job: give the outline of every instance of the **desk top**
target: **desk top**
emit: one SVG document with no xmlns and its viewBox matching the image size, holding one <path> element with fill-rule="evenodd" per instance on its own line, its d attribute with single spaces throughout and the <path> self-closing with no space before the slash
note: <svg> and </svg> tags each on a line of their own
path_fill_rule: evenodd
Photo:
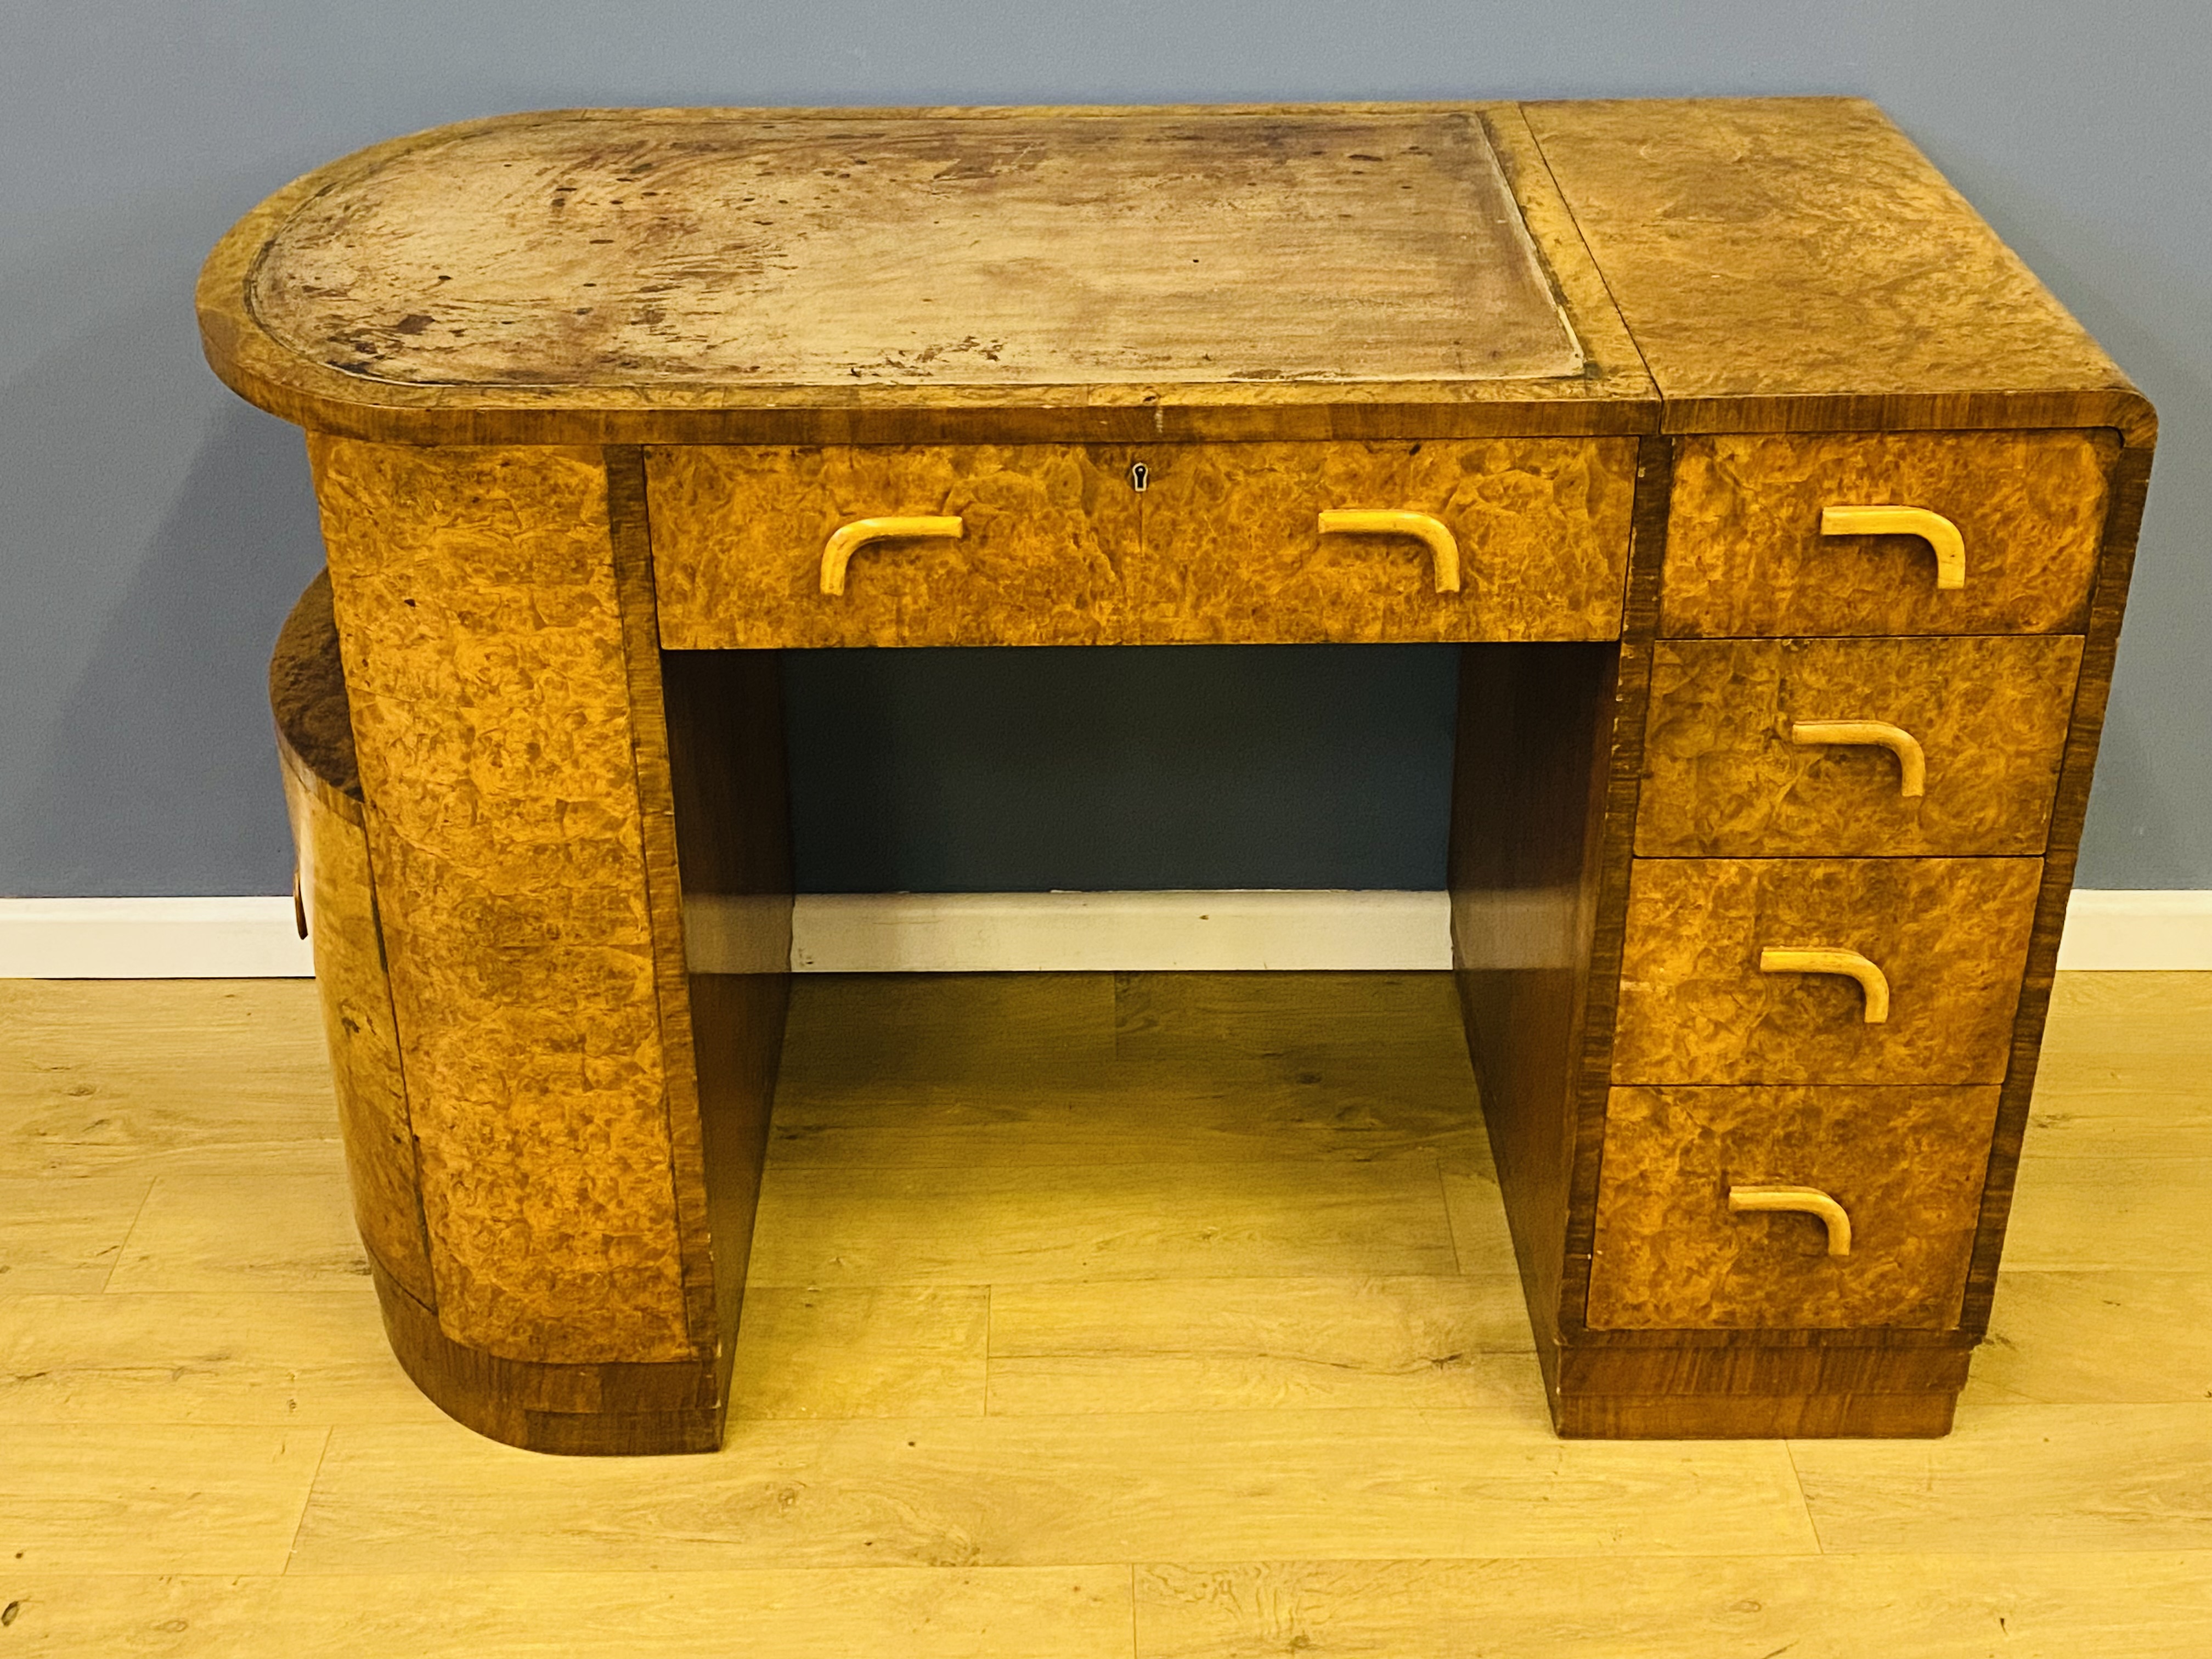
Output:
<svg viewBox="0 0 2212 1659">
<path fill-rule="evenodd" d="M 210 362 L 242 396 L 313 429 L 414 442 L 897 442 L 1455 436 L 1504 433 L 2110 424 L 2147 433 L 2148 410 L 2114 366 L 1876 109 L 1853 100 L 1075 110 L 564 111 L 467 123 L 376 146 L 295 182 L 240 222 L 209 258 L 198 299 Z"/>
</svg>

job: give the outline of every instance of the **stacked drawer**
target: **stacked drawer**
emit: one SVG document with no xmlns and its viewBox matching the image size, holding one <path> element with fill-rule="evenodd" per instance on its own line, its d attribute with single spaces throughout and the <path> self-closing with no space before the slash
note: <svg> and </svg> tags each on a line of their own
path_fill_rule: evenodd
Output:
<svg viewBox="0 0 2212 1659">
<path fill-rule="evenodd" d="M 2038 895 L 2118 440 L 2099 432 L 1689 437 L 1677 449 L 1587 1316 L 1592 1328 L 1952 1328 L 1958 1321 Z"/>
</svg>

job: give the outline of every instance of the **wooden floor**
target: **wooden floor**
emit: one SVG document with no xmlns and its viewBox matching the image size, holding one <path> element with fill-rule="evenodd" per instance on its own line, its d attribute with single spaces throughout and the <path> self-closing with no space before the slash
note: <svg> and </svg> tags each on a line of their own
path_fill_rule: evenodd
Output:
<svg viewBox="0 0 2212 1659">
<path fill-rule="evenodd" d="M 728 1447 L 712 1458 L 561 1461 L 495 1446 L 444 1420 L 389 1359 L 348 1216 L 310 986 L 299 982 L 0 983 L 0 1656 L 896 1656 L 1685 1659 L 2212 1655 L 2212 975 L 2087 975 L 2062 981 L 1996 1322 L 1950 1439 L 1907 1443 L 1560 1443 L 1549 1432 L 1447 981 L 1436 976 L 1269 975 L 801 981 L 748 1297 Z"/>
</svg>

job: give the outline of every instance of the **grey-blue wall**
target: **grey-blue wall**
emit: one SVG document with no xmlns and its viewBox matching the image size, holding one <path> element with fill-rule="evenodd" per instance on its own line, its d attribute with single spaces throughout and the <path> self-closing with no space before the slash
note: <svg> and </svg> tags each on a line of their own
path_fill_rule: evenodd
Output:
<svg viewBox="0 0 2212 1659">
<path fill-rule="evenodd" d="M 289 864 L 269 749 L 261 668 L 283 611 L 319 561 L 298 434 L 232 399 L 200 363 L 189 302 L 198 259 L 231 220 L 289 178 L 374 139 L 466 116 L 571 105 L 1030 102 L 1852 93 L 1879 100 L 2117 356 L 2161 409 L 2162 443 L 2081 878 L 2093 887 L 2212 887 L 2212 9 L 2201 0 L 814 0 L 641 6 L 453 0 L 10 0 L 0 11 L 0 893 L 47 896 L 277 892 Z M 815 656 L 790 664 L 803 882 L 814 889 L 1437 884 L 1450 714 L 1449 653 L 1413 649 Z"/>
</svg>

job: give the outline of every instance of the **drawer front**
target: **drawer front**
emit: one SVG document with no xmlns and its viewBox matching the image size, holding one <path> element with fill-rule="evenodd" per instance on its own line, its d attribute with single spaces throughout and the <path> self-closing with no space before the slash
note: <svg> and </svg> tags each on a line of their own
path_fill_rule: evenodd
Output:
<svg viewBox="0 0 2212 1659">
<path fill-rule="evenodd" d="M 2109 471 L 2118 451 L 2118 435 L 2103 431 L 1823 435 L 1727 435 L 1680 439 L 1676 457 L 1662 586 L 1662 632 L 1667 635 L 1710 637 L 2081 632 L 2106 514 Z M 1956 529 L 1963 555 L 1963 585 L 1940 587 L 1936 542 L 1915 533 L 1823 533 L 1828 508 L 1906 507 L 1936 515 Z"/>
<path fill-rule="evenodd" d="M 932 447 L 680 447 L 647 451 L 649 511 L 662 645 L 672 649 L 881 645 L 1074 644 L 1111 642 L 1124 637 L 1120 568 L 1138 544 L 1138 512 L 1124 452 L 1077 446 L 969 446 Z M 959 536 L 886 534 L 849 545 L 840 594 L 823 592 L 824 558 L 842 529 L 881 520 L 959 520 Z"/>
<path fill-rule="evenodd" d="M 1995 1087 L 1616 1088 L 1610 1091 L 1588 1311 L 1589 1324 L 1597 1328 L 1954 1327 L 1959 1317 L 2000 1091 Z M 1803 1208 L 1765 1209 L 1778 1188 L 1795 1188 L 1830 1200 L 1848 1229 L 1848 1254 L 1832 1254 L 1836 1225 L 1796 1194 L 1781 1200 Z"/>
<path fill-rule="evenodd" d="M 1662 641 L 1656 648 L 1644 779 L 1638 812 L 1635 850 L 1645 856 L 2039 855 L 2045 848 L 2083 643 L 2075 635 L 1943 639 Z"/>
<path fill-rule="evenodd" d="M 1409 641 L 1609 639 L 1619 636 L 1635 477 L 1635 441 L 1623 437 L 1339 443 L 1230 443 L 1136 450 L 1150 472 L 1144 503 L 1144 553 L 1130 572 L 1129 593 L 1147 640 L 1161 641 Z M 1419 515 L 1443 533 L 1460 570 L 1457 591 L 1437 591 L 1437 550 L 1413 530 L 1323 531 L 1322 514 L 1380 511 Z"/>
<path fill-rule="evenodd" d="M 1659 1084 L 1994 1084 L 2002 1080 L 2042 866 L 2035 859 L 1692 860 L 1638 860 L 1632 867 L 1612 1077 L 1615 1082 Z M 1863 980 L 1832 957 L 1806 953 L 1849 953 L 1864 963 Z M 1869 1021 L 1886 996 L 1886 1018 Z"/>
</svg>

